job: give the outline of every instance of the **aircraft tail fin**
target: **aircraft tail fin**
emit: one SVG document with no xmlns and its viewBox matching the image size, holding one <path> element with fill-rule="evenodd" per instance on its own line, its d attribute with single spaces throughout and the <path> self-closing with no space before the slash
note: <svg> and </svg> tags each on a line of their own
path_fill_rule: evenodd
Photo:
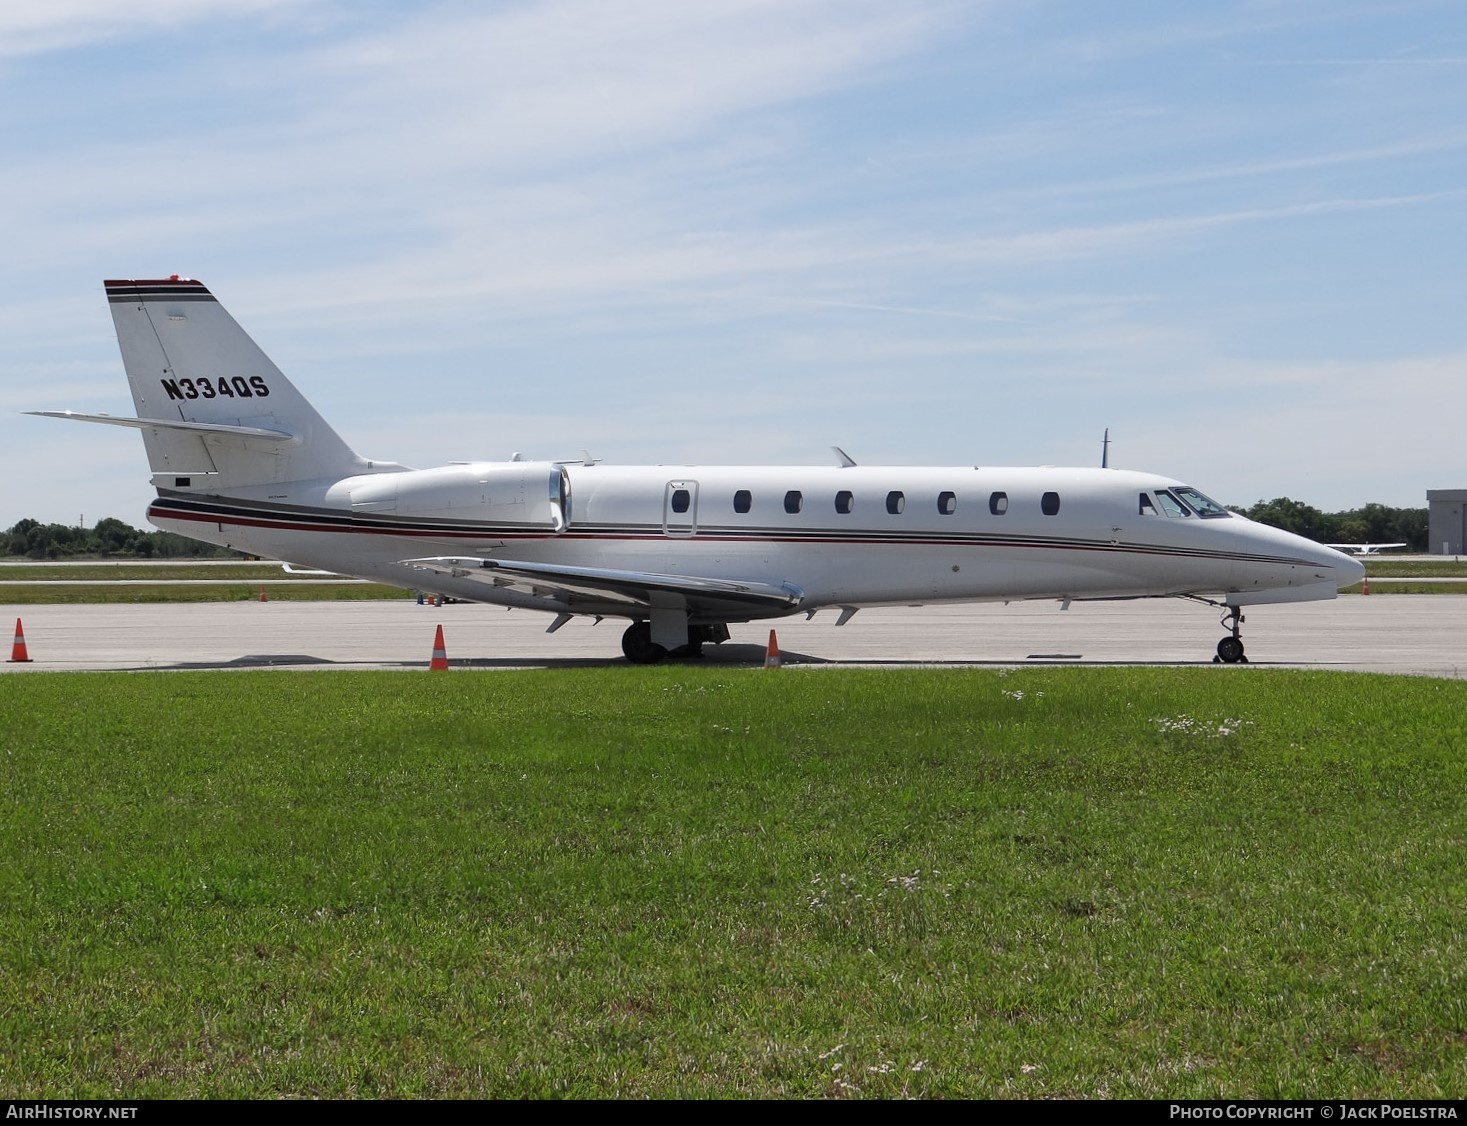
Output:
<svg viewBox="0 0 1467 1126">
<path fill-rule="evenodd" d="M 141 429 L 156 487 L 214 493 L 240 487 L 340 477 L 398 466 L 369 463 L 352 451 L 202 283 L 176 276 L 161 280 L 106 280 L 105 287 L 138 419 L 72 416 Z"/>
</svg>

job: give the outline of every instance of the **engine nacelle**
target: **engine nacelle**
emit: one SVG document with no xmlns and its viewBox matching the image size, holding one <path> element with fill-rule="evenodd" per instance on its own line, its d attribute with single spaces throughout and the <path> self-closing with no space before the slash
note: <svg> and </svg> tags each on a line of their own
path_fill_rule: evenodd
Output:
<svg viewBox="0 0 1467 1126">
<path fill-rule="evenodd" d="M 548 462 L 475 462 L 428 469 L 357 477 L 341 482 L 330 491 L 338 497 L 344 491 L 354 513 L 468 520 L 511 528 L 562 532 L 570 521 L 570 498 L 568 477 L 560 464 Z"/>
</svg>

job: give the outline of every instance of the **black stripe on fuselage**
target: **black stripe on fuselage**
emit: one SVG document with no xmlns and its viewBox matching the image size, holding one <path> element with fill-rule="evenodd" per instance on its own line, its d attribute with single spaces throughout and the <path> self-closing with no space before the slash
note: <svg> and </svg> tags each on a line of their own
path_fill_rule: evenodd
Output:
<svg viewBox="0 0 1467 1126">
<path fill-rule="evenodd" d="M 168 292 L 146 291 L 117 293 L 109 292 L 108 299 L 109 303 L 121 303 L 125 304 L 163 302 L 216 301 L 214 297 L 206 292 L 190 291 Z"/>
<path fill-rule="evenodd" d="M 160 300 L 174 301 L 185 300 L 216 300 L 202 283 L 180 279 L 160 280 L 108 280 L 103 283 L 109 302 L 120 303 Z"/>
<path fill-rule="evenodd" d="M 1178 558 L 1314 566 L 1311 560 L 1230 550 L 1180 547 L 1071 537 L 966 532 L 941 535 L 923 530 L 903 533 L 861 531 L 852 533 L 805 529 L 701 527 L 696 535 L 667 535 L 660 525 L 582 525 L 561 533 L 529 527 L 345 512 L 341 510 L 237 500 L 227 501 L 160 495 L 150 507 L 149 517 L 288 531 L 346 534 L 369 534 L 419 539 L 617 541 L 757 543 L 867 546 L 985 548 L 1068 550 Z"/>
</svg>

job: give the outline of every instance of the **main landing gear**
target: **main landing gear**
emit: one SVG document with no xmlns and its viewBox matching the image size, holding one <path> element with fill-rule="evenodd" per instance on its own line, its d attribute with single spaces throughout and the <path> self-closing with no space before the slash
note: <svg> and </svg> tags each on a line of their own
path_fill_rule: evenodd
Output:
<svg viewBox="0 0 1467 1126">
<path fill-rule="evenodd" d="M 652 642 L 650 622 L 638 621 L 632 623 L 625 631 L 622 638 L 622 648 L 627 661 L 636 664 L 649 664 L 659 662 L 667 656 L 667 650 L 662 646 Z"/>
<path fill-rule="evenodd" d="M 1230 636 L 1224 637 L 1218 642 L 1216 655 L 1213 659 L 1214 663 L 1247 663 L 1248 659 L 1245 654 L 1243 642 L 1240 637 L 1240 627 L 1244 619 L 1239 606 L 1229 606 L 1221 620 L 1223 626 L 1230 629 Z"/>
<path fill-rule="evenodd" d="M 682 659 L 698 659 L 703 656 L 702 647 L 705 643 L 717 644 L 728 639 L 730 635 L 726 625 L 690 625 L 687 630 L 688 642 L 671 650 L 652 641 L 651 624 L 647 621 L 635 621 L 627 628 L 622 637 L 622 650 L 628 661 L 635 664 L 654 664 L 667 658 Z"/>
</svg>

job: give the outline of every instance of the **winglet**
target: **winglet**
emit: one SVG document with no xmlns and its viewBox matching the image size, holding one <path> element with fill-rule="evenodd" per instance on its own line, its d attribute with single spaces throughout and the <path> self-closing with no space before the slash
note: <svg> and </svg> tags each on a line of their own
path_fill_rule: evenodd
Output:
<svg viewBox="0 0 1467 1126">
<path fill-rule="evenodd" d="M 835 452 L 839 459 L 841 468 L 854 467 L 857 463 L 843 450 L 837 446 L 832 446 L 831 449 Z"/>
</svg>

